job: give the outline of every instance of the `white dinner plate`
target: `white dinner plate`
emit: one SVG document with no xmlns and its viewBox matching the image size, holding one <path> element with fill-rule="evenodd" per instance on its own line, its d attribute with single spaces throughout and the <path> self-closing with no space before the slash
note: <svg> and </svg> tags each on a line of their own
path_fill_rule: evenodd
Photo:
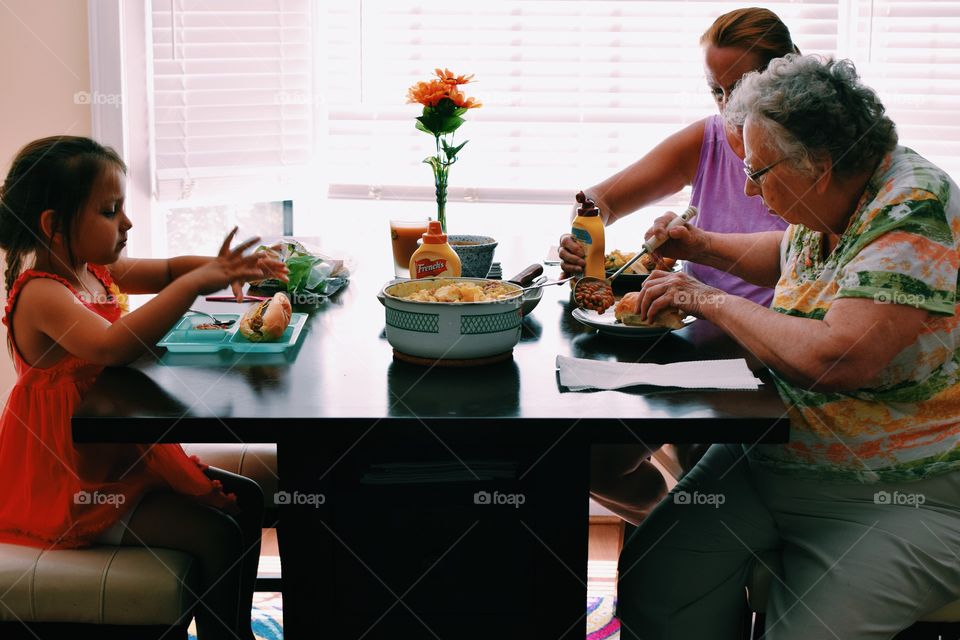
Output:
<svg viewBox="0 0 960 640">
<path fill-rule="evenodd" d="M 660 327 L 648 327 L 627 325 L 617 322 L 612 307 L 603 314 L 599 314 L 593 310 L 586 310 L 576 307 L 572 312 L 572 316 L 579 322 L 589 327 L 597 329 L 602 334 L 626 338 L 645 338 L 659 336 L 674 330 L 670 328 Z M 692 316 L 688 316 L 683 320 L 684 326 L 688 325 L 697 319 Z"/>
</svg>

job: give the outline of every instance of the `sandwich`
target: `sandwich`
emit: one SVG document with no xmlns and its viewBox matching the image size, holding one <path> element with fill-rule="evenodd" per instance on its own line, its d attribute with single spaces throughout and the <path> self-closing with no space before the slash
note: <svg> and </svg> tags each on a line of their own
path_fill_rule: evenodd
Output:
<svg viewBox="0 0 960 640">
<path fill-rule="evenodd" d="M 278 292 L 272 298 L 253 305 L 244 313 L 240 320 L 239 331 L 247 339 L 254 342 L 267 342 L 279 340 L 290 322 L 292 314 L 292 308 L 289 300 L 284 293 Z"/>
<path fill-rule="evenodd" d="M 668 309 L 661 311 L 656 317 L 645 322 L 641 320 L 640 311 L 640 292 L 629 292 L 615 305 L 615 317 L 617 321 L 629 326 L 658 327 L 673 329 L 678 329 L 684 326 L 682 321 L 686 314 L 678 309 Z"/>
</svg>

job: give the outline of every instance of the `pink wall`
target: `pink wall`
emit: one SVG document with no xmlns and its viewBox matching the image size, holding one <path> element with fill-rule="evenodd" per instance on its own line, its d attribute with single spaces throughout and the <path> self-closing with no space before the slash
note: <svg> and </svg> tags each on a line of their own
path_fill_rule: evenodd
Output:
<svg viewBox="0 0 960 640">
<path fill-rule="evenodd" d="M 0 58 L 3 62 L 0 81 L 5 96 L 0 102 L 0 170 L 5 177 L 13 157 L 21 146 L 33 139 L 56 134 L 91 135 L 91 116 L 89 106 L 77 92 L 89 92 L 87 5 L 86 0 L 5 0 L 0 5 Z M 15 379 L 12 366 L 7 353 L 5 328 L 0 325 L 0 400 L 5 400 Z"/>
</svg>

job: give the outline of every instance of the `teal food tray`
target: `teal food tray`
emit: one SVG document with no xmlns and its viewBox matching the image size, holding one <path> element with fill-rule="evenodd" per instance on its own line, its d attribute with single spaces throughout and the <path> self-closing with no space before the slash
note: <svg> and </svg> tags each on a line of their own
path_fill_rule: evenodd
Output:
<svg viewBox="0 0 960 640">
<path fill-rule="evenodd" d="M 272 342 L 251 342 L 238 332 L 240 314 L 213 314 L 219 321 L 235 320 L 234 324 L 226 330 L 211 330 L 195 329 L 196 325 L 211 322 L 209 318 L 194 314 L 185 315 L 174 326 L 157 344 L 175 353 L 211 353 L 221 351 L 231 351 L 239 353 L 282 353 L 294 347 L 299 339 L 308 315 L 304 313 L 293 313 L 290 323 L 280 338 Z"/>
</svg>

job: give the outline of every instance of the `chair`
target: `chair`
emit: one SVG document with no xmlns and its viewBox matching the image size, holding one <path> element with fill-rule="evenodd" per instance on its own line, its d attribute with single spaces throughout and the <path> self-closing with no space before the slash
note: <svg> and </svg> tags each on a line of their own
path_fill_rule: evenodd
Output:
<svg viewBox="0 0 960 640">
<path fill-rule="evenodd" d="M 185 639 L 199 588 L 197 564 L 189 554 L 167 549 L 101 545 L 75 550 L 51 550 L 11 544 L 0 544 L 0 639 L 52 640 L 95 636 L 100 640 L 168 640 Z M 267 512 L 265 523 L 275 527 L 277 510 L 273 500 L 277 485 L 276 446 L 267 444 L 191 444 L 183 446 L 189 455 L 198 455 L 205 463 L 255 479 L 263 488 Z M 258 589 L 278 590 L 279 580 L 258 581 Z"/>
<path fill-rule="evenodd" d="M 274 497 L 279 488 L 277 457 L 277 449 L 275 444 L 264 444 L 260 443 L 211 444 L 186 443 L 182 445 L 187 455 L 196 455 L 207 464 L 252 479 L 260 485 L 264 495 L 264 528 L 276 528 L 279 521 L 279 508 L 275 501 Z M 258 577 L 256 591 L 280 591 L 282 587 L 281 577 Z"/>
<path fill-rule="evenodd" d="M 764 614 L 766 610 L 770 585 L 774 578 L 773 572 L 779 572 L 781 568 L 778 554 L 771 552 L 762 552 L 758 557 L 748 581 L 747 589 L 749 610 L 755 613 L 752 630 L 748 628 L 745 640 L 753 640 L 761 638 L 764 632 Z M 950 638 L 960 638 L 960 599 L 934 612 L 923 617 L 913 626 L 897 635 L 895 640 L 946 640 Z"/>
<path fill-rule="evenodd" d="M 129 547 L 98 546 L 75 550 L 54 550 L 0 543 L 0 637 L 42 639 L 87 637 L 136 639 L 185 638 L 199 586 L 196 563 L 190 555 L 172 550 Z"/>
</svg>

